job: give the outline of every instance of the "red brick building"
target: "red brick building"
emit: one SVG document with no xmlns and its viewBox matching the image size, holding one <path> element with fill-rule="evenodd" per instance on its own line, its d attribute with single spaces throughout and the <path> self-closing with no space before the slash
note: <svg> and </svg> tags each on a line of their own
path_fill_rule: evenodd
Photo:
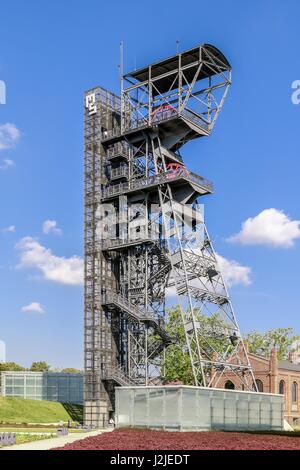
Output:
<svg viewBox="0 0 300 470">
<path fill-rule="evenodd" d="M 298 353 L 290 353 L 288 360 L 278 360 L 276 349 L 273 349 L 269 358 L 262 357 L 254 354 L 248 353 L 259 392 L 264 392 L 284 394 L 285 398 L 285 419 L 292 425 L 300 424 L 300 401 L 299 397 L 300 383 L 300 359 Z M 234 374 L 227 374 L 227 377 L 222 377 L 217 379 L 217 388 L 242 389 L 240 382 L 235 378 Z"/>
</svg>

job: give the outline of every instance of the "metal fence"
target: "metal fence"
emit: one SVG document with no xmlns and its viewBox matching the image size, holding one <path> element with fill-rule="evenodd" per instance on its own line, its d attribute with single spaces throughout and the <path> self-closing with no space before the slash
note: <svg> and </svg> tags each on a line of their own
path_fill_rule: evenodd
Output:
<svg viewBox="0 0 300 470">
<path fill-rule="evenodd" d="M 283 430 L 284 399 L 282 395 L 217 389 L 209 389 L 200 387 L 178 386 L 157 386 L 153 387 L 124 387 L 116 389 L 116 427 L 145 427 L 155 429 L 162 429 L 178 431 L 201 431 L 214 429 L 235 430 Z"/>
<path fill-rule="evenodd" d="M 196 184 L 208 192 L 213 192 L 213 184 L 209 181 L 199 175 L 187 170 L 186 168 L 181 168 L 174 171 L 170 171 L 164 172 L 143 178 L 137 179 L 131 179 L 129 182 L 121 183 L 105 188 L 102 192 L 102 198 L 106 198 L 121 194 L 130 191 L 141 190 L 148 187 L 157 185 L 167 183 L 181 179 L 184 179 L 191 182 Z"/>
</svg>

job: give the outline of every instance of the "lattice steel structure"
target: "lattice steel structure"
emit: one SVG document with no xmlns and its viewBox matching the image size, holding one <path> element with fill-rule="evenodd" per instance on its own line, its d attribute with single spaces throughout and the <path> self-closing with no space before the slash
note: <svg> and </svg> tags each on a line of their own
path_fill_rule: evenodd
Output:
<svg viewBox="0 0 300 470">
<path fill-rule="evenodd" d="M 241 389 L 251 389 L 255 383 L 250 364 L 227 290 L 203 218 L 196 209 L 197 199 L 212 193 L 212 184 L 202 177 L 188 170 L 183 163 L 180 151 L 184 144 L 193 139 L 210 135 L 222 106 L 231 82 L 231 67 L 224 55 L 212 45 L 204 44 L 123 76 L 121 80 L 121 98 L 100 87 L 87 91 L 85 99 L 85 423 L 98 426 L 106 423 L 114 405 L 114 386 L 119 385 L 145 385 L 160 383 L 161 371 L 165 349 L 177 340 L 166 331 L 166 314 L 165 305 L 167 288 L 172 288 L 178 299 L 186 340 L 186 351 L 190 358 L 195 384 L 217 388 L 219 378 L 229 371 L 240 377 Z M 214 329 L 205 319 L 215 317 Z"/>
</svg>

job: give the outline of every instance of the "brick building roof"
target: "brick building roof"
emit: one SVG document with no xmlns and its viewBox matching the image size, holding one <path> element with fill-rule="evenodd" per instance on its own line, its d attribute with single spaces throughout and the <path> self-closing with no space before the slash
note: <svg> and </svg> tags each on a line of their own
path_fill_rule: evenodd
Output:
<svg viewBox="0 0 300 470">
<path fill-rule="evenodd" d="M 278 367 L 279 369 L 283 369 L 293 371 L 300 372 L 300 364 L 296 364 L 291 362 L 288 360 L 284 360 L 282 361 L 278 361 Z"/>
</svg>

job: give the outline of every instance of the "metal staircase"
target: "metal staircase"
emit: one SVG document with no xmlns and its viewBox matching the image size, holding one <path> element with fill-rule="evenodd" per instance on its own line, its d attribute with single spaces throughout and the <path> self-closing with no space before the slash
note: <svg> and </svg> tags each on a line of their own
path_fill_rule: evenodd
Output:
<svg viewBox="0 0 300 470">
<path fill-rule="evenodd" d="M 136 384 L 134 381 L 129 379 L 122 367 L 111 367 L 113 368 L 109 368 L 106 372 L 105 370 L 102 375 L 102 379 L 106 381 L 113 381 L 117 383 L 118 385 L 123 386 L 135 386 Z"/>
<path fill-rule="evenodd" d="M 132 321 L 136 321 L 138 323 L 144 323 L 153 328 L 155 333 L 159 335 L 165 346 L 176 342 L 176 339 L 169 335 L 163 325 L 163 320 L 158 318 L 154 316 L 152 312 L 143 311 L 142 309 L 137 306 L 132 304 L 126 299 L 119 294 L 111 292 L 107 292 L 109 293 L 104 294 L 102 300 L 102 304 L 106 306 L 112 305 L 118 308 L 121 312 L 125 312 L 129 316 Z"/>
</svg>

